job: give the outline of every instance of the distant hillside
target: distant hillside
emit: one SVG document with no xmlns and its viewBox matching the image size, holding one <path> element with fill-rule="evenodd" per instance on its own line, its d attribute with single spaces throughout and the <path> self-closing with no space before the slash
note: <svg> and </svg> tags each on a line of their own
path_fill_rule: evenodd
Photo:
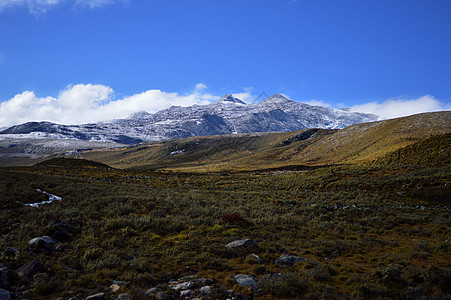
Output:
<svg viewBox="0 0 451 300">
<path fill-rule="evenodd" d="M 451 112 L 446 112 L 427 113 L 396 119 L 353 125 L 341 130 L 319 129 L 309 129 L 286 133 L 271 133 L 215 136 L 171 140 L 151 143 L 116 151 L 100 151 L 84 152 L 83 156 L 89 159 L 105 163 L 118 168 L 141 168 L 200 171 L 248 170 L 261 169 L 294 165 L 317 165 L 370 162 L 406 146 L 422 141 L 432 136 L 451 133 Z"/>
</svg>

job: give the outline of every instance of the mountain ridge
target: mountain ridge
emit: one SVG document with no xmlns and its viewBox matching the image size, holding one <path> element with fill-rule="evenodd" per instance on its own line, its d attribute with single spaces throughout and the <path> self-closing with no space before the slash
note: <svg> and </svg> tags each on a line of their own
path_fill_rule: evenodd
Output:
<svg viewBox="0 0 451 300">
<path fill-rule="evenodd" d="M 134 113 L 127 118 L 104 122 L 76 125 L 64 125 L 48 122 L 29 122 L 13 126 L 1 131 L 0 135 L 29 135 L 30 138 L 41 137 L 60 139 L 72 139 L 88 141 L 97 141 L 118 143 L 131 145 L 136 143 L 188 137 L 244 133 L 277 131 L 286 132 L 310 128 L 341 129 L 353 124 L 374 121 L 379 118 L 374 115 L 340 110 L 326 107 L 314 106 L 291 100 L 280 94 L 276 94 L 257 104 L 247 104 L 230 94 L 215 102 L 205 105 L 196 105 L 185 107 L 173 106 L 152 114 L 144 111 Z"/>
</svg>

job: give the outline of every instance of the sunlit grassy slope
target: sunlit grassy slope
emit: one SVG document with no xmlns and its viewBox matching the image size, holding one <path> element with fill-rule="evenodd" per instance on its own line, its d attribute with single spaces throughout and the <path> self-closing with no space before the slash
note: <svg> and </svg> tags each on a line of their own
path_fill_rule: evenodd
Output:
<svg viewBox="0 0 451 300">
<path fill-rule="evenodd" d="M 363 162 L 371 161 L 386 154 L 434 135 L 439 135 L 451 132 L 451 111 L 428 113 L 395 119 L 354 125 L 341 130 L 303 130 L 287 133 L 271 133 L 199 137 L 150 143 L 116 151 L 99 151 L 82 153 L 85 158 L 105 163 L 112 166 L 120 168 L 140 167 L 140 168 L 202 171 L 248 170 L 280 167 L 294 165 L 324 165 Z"/>
</svg>

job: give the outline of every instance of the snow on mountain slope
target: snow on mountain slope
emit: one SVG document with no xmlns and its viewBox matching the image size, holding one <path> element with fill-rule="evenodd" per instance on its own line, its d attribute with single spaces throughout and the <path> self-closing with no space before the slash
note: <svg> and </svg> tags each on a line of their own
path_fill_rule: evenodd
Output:
<svg viewBox="0 0 451 300">
<path fill-rule="evenodd" d="M 111 142 L 125 144 L 133 144 L 145 141 L 151 141 L 198 136 L 275 131 L 291 131 L 308 128 L 316 128 L 339 129 L 358 123 L 374 121 L 378 119 L 378 116 L 318 106 L 313 106 L 288 99 L 282 95 L 276 94 L 257 104 L 247 104 L 231 95 L 226 95 L 216 102 L 206 105 L 195 105 L 187 107 L 174 106 L 156 113 L 139 112 L 132 114 L 129 118 L 94 124 L 72 125 L 61 125 L 48 122 L 30 122 L 5 129 L 0 134 L 17 135 L 32 137 L 39 137 L 93 141 Z"/>
</svg>

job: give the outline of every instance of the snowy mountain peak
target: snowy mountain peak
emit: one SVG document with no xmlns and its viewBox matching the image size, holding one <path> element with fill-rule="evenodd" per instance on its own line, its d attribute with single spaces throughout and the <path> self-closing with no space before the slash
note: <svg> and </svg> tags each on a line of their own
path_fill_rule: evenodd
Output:
<svg viewBox="0 0 451 300">
<path fill-rule="evenodd" d="M 219 104 L 223 103 L 227 104 L 231 103 L 240 104 L 247 104 L 245 103 L 239 99 L 232 96 L 234 95 L 231 94 L 230 94 L 223 96 L 223 97 L 215 103 Z"/>
<path fill-rule="evenodd" d="M 294 101 L 289 99 L 281 94 L 276 94 L 269 97 L 260 103 L 263 103 L 261 104 L 276 103 L 287 103 L 294 102 Z"/>
<path fill-rule="evenodd" d="M 134 113 L 128 117 L 130 118 L 128 119 L 144 119 L 149 116 L 151 115 L 151 114 L 145 111 L 139 111 L 141 112 Z"/>
</svg>

